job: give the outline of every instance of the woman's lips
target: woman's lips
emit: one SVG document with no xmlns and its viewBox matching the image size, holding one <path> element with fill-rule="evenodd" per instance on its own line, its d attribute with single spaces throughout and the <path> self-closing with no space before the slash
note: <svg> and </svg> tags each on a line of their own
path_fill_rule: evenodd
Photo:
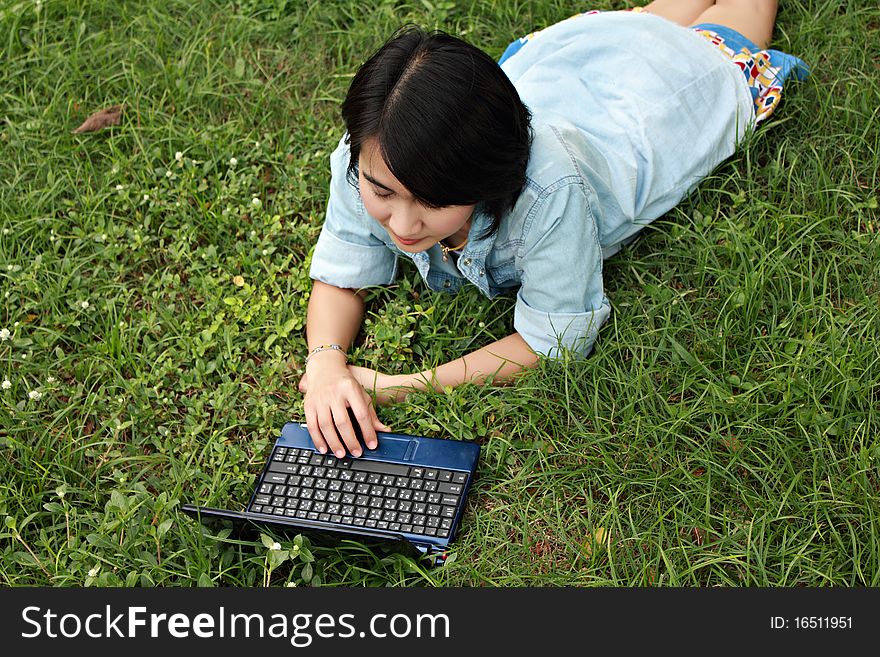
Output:
<svg viewBox="0 0 880 657">
<path fill-rule="evenodd" d="M 392 233 L 395 239 L 402 244 L 409 246 L 418 243 L 421 239 L 415 239 L 407 240 L 409 239 L 404 239 Z"/>
</svg>

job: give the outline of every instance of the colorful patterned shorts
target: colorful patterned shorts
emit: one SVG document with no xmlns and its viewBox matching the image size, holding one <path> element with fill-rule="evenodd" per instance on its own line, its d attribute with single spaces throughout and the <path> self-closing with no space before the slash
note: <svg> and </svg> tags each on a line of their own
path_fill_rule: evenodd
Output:
<svg viewBox="0 0 880 657">
<path fill-rule="evenodd" d="M 705 38 L 733 61 L 741 70 L 747 82 L 754 101 L 756 124 L 768 118 L 779 104 L 784 82 L 791 76 L 803 81 L 809 74 L 809 67 L 797 57 L 777 50 L 762 49 L 738 32 L 725 26 L 705 23 L 696 25 L 690 28 Z M 523 45 L 540 33 L 538 30 L 510 44 L 500 59 L 499 64 L 515 54 Z M 602 13 L 599 9 L 578 14 L 573 17 Z M 650 13 L 639 7 L 627 11 L 638 13 Z"/>
</svg>

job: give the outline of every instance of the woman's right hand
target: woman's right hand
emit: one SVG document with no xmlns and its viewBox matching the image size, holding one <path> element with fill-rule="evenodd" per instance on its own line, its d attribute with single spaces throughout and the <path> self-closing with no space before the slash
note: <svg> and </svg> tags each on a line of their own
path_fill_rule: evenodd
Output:
<svg viewBox="0 0 880 657">
<path fill-rule="evenodd" d="M 323 454 L 329 449 L 339 458 L 344 458 L 346 451 L 357 457 L 361 456 L 363 451 L 356 432 L 360 432 L 368 449 L 375 449 L 378 445 L 377 430 L 390 431 L 378 418 L 370 396 L 361 384 L 357 381 L 344 364 L 314 362 L 299 382 L 299 390 L 304 393 L 304 408 L 307 426 L 316 448 Z M 354 426 L 352 420 L 357 421 L 358 427 Z"/>
</svg>

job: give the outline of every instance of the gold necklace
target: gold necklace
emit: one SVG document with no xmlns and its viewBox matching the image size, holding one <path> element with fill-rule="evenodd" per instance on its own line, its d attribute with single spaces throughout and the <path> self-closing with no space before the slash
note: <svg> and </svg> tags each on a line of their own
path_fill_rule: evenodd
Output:
<svg viewBox="0 0 880 657">
<path fill-rule="evenodd" d="M 457 251 L 463 248 L 468 242 L 467 236 L 464 241 L 459 245 L 454 247 L 450 247 L 440 242 L 440 246 L 442 253 L 442 260 L 447 263 L 448 259 L 448 254 L 452 251 Z"/>
</svg>

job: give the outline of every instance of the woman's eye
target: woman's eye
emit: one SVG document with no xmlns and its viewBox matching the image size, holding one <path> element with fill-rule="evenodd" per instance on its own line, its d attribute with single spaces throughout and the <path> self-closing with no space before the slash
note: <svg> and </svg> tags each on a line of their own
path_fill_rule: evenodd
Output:
<svg viewBox="0 0 880 657">
<path fill-rule="evenodd" d="M 374 189 L 373 191 L 374 195 L 380 198 L 387 198 L 393 196 L 393 192 L 388 192 L 381 190 Z"/>
</svg>

